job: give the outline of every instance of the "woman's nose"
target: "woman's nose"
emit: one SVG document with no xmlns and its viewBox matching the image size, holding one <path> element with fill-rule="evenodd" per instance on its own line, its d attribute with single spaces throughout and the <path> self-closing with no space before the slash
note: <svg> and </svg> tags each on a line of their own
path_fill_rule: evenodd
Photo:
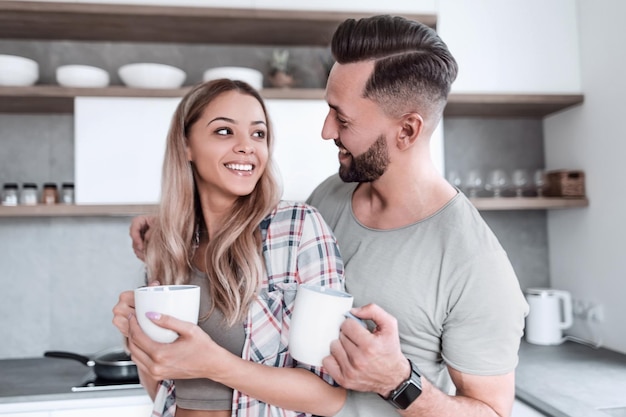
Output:
<svg viewBox="0 0 626 417">
<path fill-rule="evenodd" d="M 234 149 L 236 153 L 241 153 L 245 154 L 252 153 L 254 152 L 254 148 L 251 143 L 251 141 L 247 139 L 242 139 L 244 140 L 240 140 L 236 145 Z"/>
</svg>

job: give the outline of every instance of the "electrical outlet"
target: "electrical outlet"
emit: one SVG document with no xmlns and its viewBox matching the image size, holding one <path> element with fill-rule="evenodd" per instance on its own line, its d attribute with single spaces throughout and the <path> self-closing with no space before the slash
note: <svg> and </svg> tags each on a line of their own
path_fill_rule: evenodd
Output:
<svg viewBox="0 0 626 417">
<path fill-rule="evenodd" d="M 572 302 L 572 308 L 574 317 L 578 319 L 590 322 L 604 322 L 604 312 L 603 308 L 601 304 L 594 303 L 586 300 L 574 299 Z"/>
</svg>

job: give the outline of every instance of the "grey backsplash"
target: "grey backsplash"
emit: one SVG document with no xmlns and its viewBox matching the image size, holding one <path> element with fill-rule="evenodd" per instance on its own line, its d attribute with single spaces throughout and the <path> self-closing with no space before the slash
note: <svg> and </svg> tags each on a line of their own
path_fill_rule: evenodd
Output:
<svg viewBox="0 0 626 417">
<path fill-rule="evenodd" d="M 0 307 L 0 330 L 4 338 L 0 348 L 0 359 L 41 356 L 45 350 L 65 350 L 89 354 L 121 343 L 122 338 L 112 324 L 112 309 L 120 292 L 140 285 L 143 280 L 143 266 L 134 256 L 128 234 L 130 217 L 54 217 L 50 218 L 0 218 L 0 283 L 4 297 Z M 274 48 L 227 47 L 191 45 L 118 44 L 79 42 L 0 41 L 0 53 L 11 53 L 32 57 L 43 63 L 41 83 L 54 83 L 54 68 L 61 64 L 78 63 L 102 66 L 110 71 L 113 84 L 119 84 L 114 69 L 128 62 L 151 61 L 176 65 L 188 71 L 188 84 L 200 81 L 203 69 L 219 65 L 247 65 L 263 69 Z M 500 167 L 509 170 L 517 167 L 532 169 L 544 167 L 543 142 L 541 119 L 523 119 L 447 118 L 444 124 L 446 168 L 465 172 L 473 167 L 486 171 Z M 24 115 L 0 114 L 0 182 L 60 182 L 73 180 L 73 117 L 69 115 Z M 523 287 L 549 285 L 548 268 L 546 211 L 483 211 L 483 215 L 507 251 Z M 291 48 L 302 86 L 319 87 L 323 86 L 326 70 L 320 58 L 327 52 L 321 48 Z"/>
</svg>

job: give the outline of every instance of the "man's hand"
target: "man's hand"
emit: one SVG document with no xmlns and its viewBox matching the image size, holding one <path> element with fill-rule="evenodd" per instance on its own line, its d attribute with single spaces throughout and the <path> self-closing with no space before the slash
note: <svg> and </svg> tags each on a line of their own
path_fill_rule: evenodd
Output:
<svg viewBox="0 0 626 417">
<path fill-rule="evenodd" d="M 375 392 L 385 397 L 410 375 L 410 365 L 401 350 L 396 319 L 374 303 L 360 308 L 351 309 L 352 313 L 359 318 L 373 321 L 376 325 L 375 330 L 370 333 L 354 320 L 345 320 L 341 327 L 340 338 L 331 344 L 331 355 L 324 359 L 323 364 L 335 381 L 345 388 L 366 392 Z"/>
<path fill-rule="evenodd" d="M 135 254 L 140 260 L 145 261 L 145 243 L 149 240 L 150 228 L 155 216 L 147 215 L 141 215 L 135 217 L 132 219 L 129 233 L 132 240 L 132 247 Z"/>
</svg>

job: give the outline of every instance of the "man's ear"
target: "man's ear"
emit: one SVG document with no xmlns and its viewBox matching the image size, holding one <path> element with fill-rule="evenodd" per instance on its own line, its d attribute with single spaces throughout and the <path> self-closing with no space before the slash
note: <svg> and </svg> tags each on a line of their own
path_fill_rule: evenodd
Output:
<svg viewBox="0 0 626 417">
<path fill-rule="evenodd" d="M 397 141 L 399 150 L 403 150 L 413 146 L 418 139 L 424 127 L 424 121 L 421 115 L 417 113 L 407 113 L 400 118 L 400 129 Z"/>
</svg>

